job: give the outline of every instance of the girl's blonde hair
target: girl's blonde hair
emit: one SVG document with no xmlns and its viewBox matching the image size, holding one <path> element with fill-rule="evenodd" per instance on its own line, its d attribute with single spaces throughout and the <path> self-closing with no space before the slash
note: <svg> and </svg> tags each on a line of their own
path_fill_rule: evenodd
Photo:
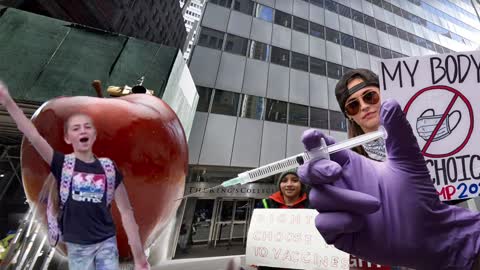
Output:
<svg viewBox="0 0 480 270">
<path fill-rule="evenodd" d="M 53 215 L 57 217 L 59 210 L 59 191 L 57 179 L 54 177 L 52 173 L 50 173 L 45 180 L 41 190 L 38 197 L 39 204 L 38 205 L 43 208 L 42 209 L 41 213 L 45 212 L 46 214 L 48 200 L 52 205 Z"/>
<path fill-rule="evenodd" d="M 85 113 L 75 113 L 71 115 L 64 121 L 64 128 L 63 126 L 64 132 L 64 136 L 66 136 L 69 127 L 70 121 L 73 117 L 79 116 L 83 116 L 89 118 L 91 122 L 93 126 L 94 125 L 92 117 L 89 115 Z"/>
</svg>

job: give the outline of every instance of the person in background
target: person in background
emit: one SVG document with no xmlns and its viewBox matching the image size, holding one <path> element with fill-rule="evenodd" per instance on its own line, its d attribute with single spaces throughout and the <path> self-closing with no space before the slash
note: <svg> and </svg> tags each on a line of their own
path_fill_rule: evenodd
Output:
<svg viewBox="0 0 480 270">
<path fill-rule="evenodd" d="M 277 178 L 276 185 L 278 187 L 278 191 L 274 193 L 267 198 L 263 199 L 258 205 L 257 203 L 257 208 L 309 208 L 309 203 L 307 190 L 307 186 L 302 183 L 299 178 L 298 174 L 294 171 L 288 171 L 283 173 Z M 262 266 L 256 266 L 258 270 L 287 270 L 287 268 L 283 268 Z"/>
<path fill-rule="evenodd" d="M 274 193 L 267 198 L 263 199 L 257 206 L 257 208 L 308 208 L 309 204 L 307 190 L 306 185 L 300 182 L 298 175 L 295 171 L 288 171 L 281 174 L 278 178 L 276 182 L 276 186 L 278 187 L 278 191 Z"/>
</svg>

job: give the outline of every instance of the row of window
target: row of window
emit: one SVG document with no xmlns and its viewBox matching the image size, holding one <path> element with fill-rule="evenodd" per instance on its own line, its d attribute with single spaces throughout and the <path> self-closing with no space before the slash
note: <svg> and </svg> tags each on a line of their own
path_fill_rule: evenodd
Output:
<svg viewBox="0 0 480 270">
<path fill-rule="evenodd" d="M 191 16 L 196 18 L 200 18 L 200 14 L 192 12 L 193 11 L 187 10 L 186 13 L 187 14 Z"/>
<path fill-rule="evenodd" d="M 191 2 L 190 6 L 201 10 L 203 6 L 202 4 L 202 6 L 198 4 Z"/>
<path fill-rule="evenodd" d="M 440 2 L 461 13 L 469 17 L 474 20 L 478 19 L 477 18 L 475 14 L 470 12 L 462 7 L 458 5 L 447 0 L 439 0 L 439 2 Z M 471 6 L 471 2 L 468 0 L 464 0 L 465 3 L 467 3 L 467 5 Z"/>
<path fill-rule="evenodd" d="M 341 77 L 343 73 L 347 71 L 351 68 L 299 53 L 245 38 L 204 27 L 203 27 L 197 44 L 203 46 L 228 52 L 280 65 L 337 79 Z M 405 55 L 396 52 L 348 35 L 341 33 L 337 38 L 340 44 L 383 59 L 391 58 L 404 57 Z M 330 30 L 332 31 L 339 33 L 334 30 Z"/>
<path fill-rule="evenodd" d="M 478 32 L 479 30 L 448 14 L 434 7 L 423 1 L 419 0 L 407 0 L 410 2 L 425 9 L 439 17 L 446 19 L 458 25 L 475 32 Z M 439 1 L 453 9 L 457 12 L 469 17 L 474 20 L 478 19 L 475 15 L 448 1 L 449 0 L 441 0 Z"/>
<path fill-rule="evenodd" d="M 352 19 L 358 22 L 369 26 L 373 28 L 415 44 L 439 53 L 443 53 L 452 52 L 449 49 L 416 35 L 379 20 L 373 17 L 341 4 L 331 0 L 324 0 L 326 9 L 348 18 Z M 378 1 L 370 0 L 366 0 L 374 4 L 378 4 L 385 9 L 394 13 L 408 20 L 422 25 L 451 39 L 455 35 L 458 41 L 465 43 L 461 37 L 443 28 L 425 20 L 415 15 L 385 1 L 377 0 Z"/>
<path fill-rule="evenodd" d="M 425 19 L 413 14 L 390 3 L 384 0 L 366 0 L 388 11 L 390 11 L 412 22 L 420 25 L 425 27 L 446 37 L 457 41 L 462 43 L 467 44 L 466 39 L 448 30 Z M 434 13 L 431 8 L 426 7 L 430 12 Z M 467 28 L 475 29 L 468 26 Z M 440 16 L 443 17 L 445 16 Z"/>
<path fill-rule="evenodd" d="M 331 35 L 327 35 L 327 39 L 334 42 L 339 43 L 338 35 L 338 31 L 332 29 L 326 30 L 324 26 L 292 15 L 257 3 L 254 3 L 250 0 L 244 0 L 240 1 L 236 0 L 240 4 L 233 7 L 238 6 L 239 10 L 251 15 L 250 6 L 253 11 L 253 16 L 260 19 L 270 22 L 318 37 L 324 38 L 327 33 L 334 33 Z M 329 0 L 325 0 L 325 8 L 331 11 L 354 20 L 360 23 L 365 24 L 371 27 L 404 40 L 418 45 L 438 53 L 448 53 L 453 51 L 440 45 L 384 22 L 376 19 L 373 17 L 362 13 L 336 2 Z M 212 3 L 220 3 L 220 1 L 224 1 L 228 8 L 228 0 L 213 0 Z M 324 0 L 316 0 L 318 4 L 323 6 Z M 428 22 L 428 25 L 436 26 Z M 251 6 L 246 4 L 251 2 Z M 240 8 L 248 6 L 248 8 Z M 414 15 L 410 13 L 404 13 L 407 14 Z M 313 3 L 314 0 L 309 1 Z"/>
<path fill-rule="evenodd" d="M 423 26 L 433 31 L 443 35 L 451 39 L 453 39 L 466 44 L 465 40 L 460 36 L 444 28 L 426 20 L 407 11 L 384 0 L 367 0 L 367 1 L 408 20 L 412 22 Z M 353 19 L 353 12 L 358 12 L 364 16 L 372 17 L 352 9 L 352 16 L 350 16 L 348 11 L 350 8 L 343 5 L 332 0 L 310 0 L 311 3 L 314 3 L 331 11 L 339 14 Z M 367 19 L 364 19 L 366 24 L 374 28 L 376 26 L 367 24 Z"/>
<path fill-rule="evenodd" d="M 292 103 L 256 96 L 237 93 L 228 91 L 197 86 L 197 90 L 199 94 L 199 99 L 196 111 L 213 113 L 267 121 L 324 129 L 328 129 L 345 132 L 347 131 L 347 124 L 344 115 L 340 112 L 330 110 Z"/>
</svg>

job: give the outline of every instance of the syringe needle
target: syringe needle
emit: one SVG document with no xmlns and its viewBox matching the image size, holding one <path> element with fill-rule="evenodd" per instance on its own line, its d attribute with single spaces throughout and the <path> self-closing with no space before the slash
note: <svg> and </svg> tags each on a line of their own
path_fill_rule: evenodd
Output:
<svg viewBox="0 0 480 270">
<path fill-rule="evenodd" d="M 199 193 L 208 191 L 220 187 L 226 187 L 236 185 L 241 185 L 256 181 L 275 174 L 293 169 L 294 169 L 313 159 L 324 158 L 328 159 L 330 154 L 357 146 L 379 138 L 387 139 L 387 132 L 381 125 L 378 131 L 371 132 L 331 145 L 327 146 L 323 137 L 321 140 L 321 145 L 318 147 L 297 155 L 293 156 L 241 173 L 236 177 L 223 182 L 223 183 L 214 187 L 190 194 L 176 200 L 178 200 L 194 196 Z"/>
</svg>

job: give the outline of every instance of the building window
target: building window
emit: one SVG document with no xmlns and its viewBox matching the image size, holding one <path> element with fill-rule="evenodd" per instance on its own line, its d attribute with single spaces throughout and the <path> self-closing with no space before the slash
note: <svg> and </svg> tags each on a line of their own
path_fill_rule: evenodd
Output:
<svg viewBox="0 0 480 270">
<path fill-rule="evenodd" d="M 302 105 L 290 103 L 289 106 L 288 123 L 290 124 L 304 126 L 308 126 L 308 107 L 304 105 Z"/>
<path fill-rule="evenodd" d="M 275 10 L 275 21 L 274 19 L 275 24 L 276 24 L 289 28 L 291 27 L 291 15 L 280 11 L 279 10 Z"/>
<path fill-rule="evenodd" d="M 381 55 L 383 59 L 388 59 L 392 58 L 392 52 L 388 49 L 381 47 Z"/>
<path fill-rule="evenodd" d="M 323 8 L 324 6 L 323 0 L 310 0 L 311 5 L 312 4 Z"/>
<path fill-rule="evenodd" d="M 344 66 L 342 66 L 342 71 L 343 73 L 341 74 L 344 74 L 354 69 Z"/>
<path fill-rule="evenodd" d="M 341 33 L 341 45 L 344 46 L 354 49 L 355 49 L 354 44 L 354 40 L 353 36 L 348 35 L 343 33 Z"/>
<path fill-rule="evenodd" d="M 351 15 L 351 9 L 348 7 L 341 4 L 338 5 L 339 10 L 339 14 L 345 17 L 349 18 L 353 17 Z"/>
<path fill-rule="evenodd" d="M 334 63 L 328 62 L 327 63 L 327 71 L 328 77 L 336 79 L 340 79 L 342 75 L 342 66 Z"/>
<path fill-rule="evenodd" d="M 430 41 L 425 39 L 425 43 L 427 48 L 433 51 L 435 51 L 435 47 L 433 42 Z"/>
<path fill-rule="evenodd" d="M 375 25 L 375 19 L 372 17 L 365 14 L 363 14 L 364 18 L 365 24 L 375 29 L 376 28 Z"/>
<path fill-rule="evenodd" d="M 251 15 L 254 7 L 254 2 L 250 0 L 234 0 L 234 2 L 233 9 L 239 11 L 248 15 Z"/>
<path fill-rule="evenodd" d="M 225 51 L 237 54 L 244 55 L 245 57 L 247 50 L 248 44 L 248 40 L 244 38 L 230 34 L 227 34 L 226 42 L 225 47 Z"/>
<path fill-rule="evenodd" d="M 392 58 L 399 58 L 403 57 L 403 55 L 394 51 L 392 51 Z"/>
<path fill-rule="evenodd" d="M 215 90 L 212 106 L 211 111 L 211 113 L 221 114 L 235 116 L 237 115 L 239 99 L 240 99 L 240 94 L 221 90 Z"/>
<path fill-rule="evenodd" d="M 415 35 L 411 33 L 407 32 L 408 37 L 408 41 L 410 42 L 418 45 L 417 43 L 417 39 Z"/>
<path fill-rule="evenodd" d="M 263 120 L 265 106 L 266 104 L 265 98 L 251 95 L 243 95 L 243 99 L 241 104 L 240 113 L 240 117 L 247 118 L 262 120 Z"/>
<path fill-rule="evenodd" d="M 363 14 L 361 12 L 357 11 L 354 9 L 350 10 L 352 11 L 352 19 L 362 24 L 364 23 L 363 16 Z"/>
<path fill-rule="evenodd" d="M 371 0 L 368 2 L 371 2 L 373 4 L 379 6 L 377 7 L 382 7 L 382 0 Z"/>
<path fill-rule="evenodd" d="M 309 34 L 308 33 L 308 21 L 300 18 L 298 17 L 293 16 L 293 29 L 301 32 Z"/>
<path fill-rule="evenodd" d="M 381 58 L 380 46 L 379 48 L 379 46 L 372 43 L 368 43 L 368 46 L 369 54 L 377 57 Z"/>
<path fill-rule="evenodd" d="M 273 9 L 269 7 L 260 4 L 256 4 L 256 6 L 254 12 L 254 17 L 264 20 L 268 22 L 273 22 Z"/>
<path fill-rule="evenodd" d="M 270 121 L 282 123 L 286 123 L 287 117 L 287 103 L 282 101 L 270 99 L 267 99 L 267 103 L 265 115 L 265 120 Z"/>
<path fill-rule="evenodd" d="M 289 51 L 287 50 L 272 46 L 271 61 L 273 63 L 281 65 L 288 67 L 289 65 Z"/>
<path fill-rule="evenodd" d="M 439 45 L 434 43 L 435 48 L 437 52 L 441 54 L 445 52 L 443 51 L 442 46 Z"/>
<path fill-rule="evenodd" d="M 257 41 L 251 40 L 250 45 L 250 47 L 248 51 L 248 57 L 264 61 L 268 61 L 268 57 L 270 53 L 270 49 L 269 45 Z"/>
<path fill-rule="evenodd" d="M 425 48 L 428 48 L 426 42 L 427 41 L 423 38 L 416 36 L 417 43 L 420 47 L 421 46 Z"/>
<path fill-rule="evenodd" d="M 292 51 L 292 60 L 291 67 L 297 69 L 302 70 L 308 72 L 308 56 L 298 53 Z"/>
<path fill-rule="evenodd" d="M 310 35 L 323 39 L 325 39 L 325 27 L 319 24 L 318 24 L 311 22 L 310 23 Z"/>
<path fill-rule="evenodd" d="M 387 28 L 387 32 L 391 35 L 396 36 L 394 37 L 398 37 L 397 28 L 391 25 L 387 24 L 386 23 Z"/>
<path fill-rule="evenodd" d="M 399 38 L 404 39 L 402 40 L 408 41 L 408 33 L 405 31 L 401 29 L 396 29 L 398 30 L 398 34 Z"/>
<path fill-rule="evenodd" d="M 340 44 L 340 33 L 338 31 L 331 29 L 327 27 L 326 28 L 326 40 L 328 40 L 335 43 Z"/>
<path fill-rule="evenodd" d="M 230 8 L 232 4 L 232 0 L 211 0 L 208 2 L 215 4 L 216 4 L 223 7 Z"/>
<path fill-rule="evenodd" d="M 211 97 L 212 93 L 212 89 L 210 88 L 199 86 L 197 86 L 197 91 L 199 95 L 199 98 L 197 107 L 197 111 L 202 112 L 208 112 Z"/>
<path fill-rule="evenodd" d="M 224 33 L 219 31 L 204 27 L 203 27 L 201 31 L 198 43 L 198 45 L 221 50 L 222 48 L 223 41 L 224 37 Z"/>
<path fill-rule="evenodd" d="M 338 4 L 335 2 L 331 0 L 325 0 L 324 4 L 326 9 L 335 13 L 337 13 Z"/>
<path fill-rule="evenodd" d="M 324 60 L 312 57 L 310 57 L 310 72 L 313 73 L 324 76 L 326 76 L 326 63 Z"/>
<path fill-rule="evenodd" d="M 327 129 L 328 129 L 328 110 L 319 108 L 310 107 L 310 126 L 314 128 Z"/>
<path fill-rule="evenodd" d="M 376 24 L 377 29 L 383 32 L 387 33 L 387 25 L 383 22 L 376 19 L 375 18 Z"/>
<path fill-rule="evenodd" d="M 386 10 L 391 12 L 392 10 L 392 4 L 389 3 L 385 1 L 382 1 L 382 5 L 385 10 L 386 8 Z"/>
<path fill-rule="evenodd" d="M 347 132 L 347 126 L 346 119 L 343 113 L 335 111 L 331 111 L 330 109 L 330 128 L 331 130 Z"/>
<path fill-rule="evenodd" d="M 402 10 L 398 7 L 394 5 L 392 5 L 392 9 L 393 13 L 401 17 L 402 17 Z"/>
</svg>

